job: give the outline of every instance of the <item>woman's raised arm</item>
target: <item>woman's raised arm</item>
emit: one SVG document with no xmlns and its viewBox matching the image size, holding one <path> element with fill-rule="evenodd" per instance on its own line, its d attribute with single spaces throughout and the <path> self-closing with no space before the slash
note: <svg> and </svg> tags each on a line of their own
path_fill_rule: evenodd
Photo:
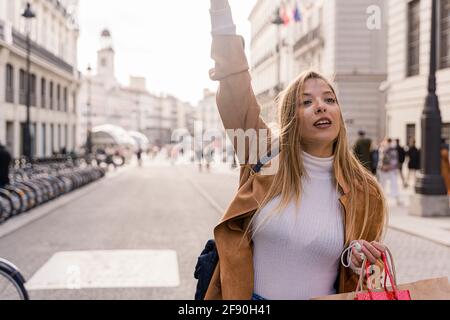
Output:
<svg viewBox="0 0 450 320">
<path fill-rule="evenodd" d="M 233 143 L 234 149 L 237 154 L 240 164 L 256 164 L 260 157 L 270 149 L 270 131 L 260 116 L 260 107 L 257 101 L 251 85 L 251 78 L 248 64 L 244 49 L 244 39 L 236 34 L 236 30 L 228 0 L 211 0 L 211 9 L 212 43 L 211 56 L 215 63 L 215 68 L 210 71 L 210 78 L 220 82 L 217 94 L 217 104 L 222 121 L 229 137 Z M 258 144 L 261 151 L 258 156 Z"/>
</svg>

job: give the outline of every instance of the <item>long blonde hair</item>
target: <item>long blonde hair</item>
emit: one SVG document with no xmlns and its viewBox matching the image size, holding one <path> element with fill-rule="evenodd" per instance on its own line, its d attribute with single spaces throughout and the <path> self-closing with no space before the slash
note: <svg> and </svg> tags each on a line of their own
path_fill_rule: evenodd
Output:
<svg viewBox="0 0 450 320">
<path fill-rule="evenodd" d="M 336 91 L 330 82 L 319 73 L 309 70 L 300 74 L 277 98 L 279 111 L 279 146 L 280 150 L 278 170 L 266 196 L 248 224 L 245 234 L 251 231 L 253 236 L 275 213 L 281 213 L 294 198 L 297 209 L 299 207 L 302 191 L 302 178 L 305 174 L 301 153 L 302 148 L 301 139 L 301 126 L 298 114 L 298 108 L 301 104 L 301 98 L 303 94 L 305 82 L 310 79 L 321 79 L 330 87 L 337 99 Z M 344 119 L 341 112 L 340 119 L 340 130 L 338 136 L 333 145 L 334 157 L 333 169 L 335 176 L 342 171 L 343 178 L 349 187 L 349 205 L 350 211 L 346 214 L 351 218 L 346 221 L 347 226 L 345 235 L 348 243 L 351 239 L 360 239 L 367 233 L 370 213 L 369 202 L 370 192 L 374 193 L 381 198 L 382 208 L 382 225 L 384 226 L 387 222 L 386 202 L 381 188 L 373 175 L 362 166 L 349 147 Z M 273 212 L 266 217 L 259 225 L 255 226 L 255 218 L 268 203 L 279 195 L 281 200 Z M 365 207 L 362 227 L 356 226 L 357 193 L 363 191 Z M 380 239 L 383 235 L 383 228 L 377 231 L 376 239 Z M 336 180 L 336 188 L 339 186 Z"/>
</svg>

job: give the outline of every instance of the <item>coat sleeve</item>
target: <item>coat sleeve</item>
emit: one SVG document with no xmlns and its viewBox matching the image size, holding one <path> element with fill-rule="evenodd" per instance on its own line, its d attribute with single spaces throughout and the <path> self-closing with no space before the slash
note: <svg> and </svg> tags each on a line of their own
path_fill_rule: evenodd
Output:
<svg viewBox="0 0 450 320">
<path fill-rule="evenodd" d="M 212 43 L 211 56 L 215 62 L 215 66 L 210 72 L 210 79 L 220 82 L 216 98 L 219 113 L 228 136 L 233 144 L 234 150 L 238 158 L 241 165 L 251 165 L 256 164 L 258 160 L 270 150 L 271 133 L 268 127 L 260 116 L 261 107 L 258 103 L 252 88 L 248 62 L 245 55 L 244 46 L 244 40 L 241 36 L 233 35 L 214 35 Z"/>
</svg>

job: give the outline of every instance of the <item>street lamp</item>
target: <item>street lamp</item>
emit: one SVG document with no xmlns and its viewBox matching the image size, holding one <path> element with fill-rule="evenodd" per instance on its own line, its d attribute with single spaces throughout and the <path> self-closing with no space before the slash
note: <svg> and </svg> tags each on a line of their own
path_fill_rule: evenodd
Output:
<svg viewBox="0 0 450 320">
<path fill-rule="evenodd" d="M 89 157 L 92 153 L 92 127 L 91 110 L 92 112 L 91 99 L 92 99 L 91 94 L 92 81 L 91 77 L 92 69 L 90 65 L 88 65 L 87 72 L 87 108 L 86 112 L 87 120 L 87 129 L 86 150 L 87 154 Z"/>
<path fill-rule="evenodd" d="M 441 126 L 442 122 L 438 98 L 436 94 L 436 69 L 437 63 L 436 59 L 437 47 L 437 0 L 432 0 L 432 5 L 430 57 L 430 71 L 428 81 L 428 92 L 421 120 L 422 124 L 421 128 L 422 132 L 422 151 L 421 155 L 422 169 L 417 179 L 415 189 L 416 193 L 413 197 L 413 202 L 411 206 L 411 214 L 423 216 L 437 216 L 449 214 L 449 207 L 446 187 L 440 169 L 440 154 Z"/>
<path fill-rule="evenodd" d="M 24 136 L 24 154 L 27 160 L 30 161 L 32 156 L 30 124 L 30 118 L 31 96 L 31 87 L 32 83 L 31 70 L 31 43 L 30 39 L 31 25 L 31 20 L 37 16 L 34 13 L 31 9 L 30 3 L 27 3 L 24 13 L 21 16 L 25 18 L 26 24 L 25 23 L 26 32 L 26 36 L 27 58 L 26 62 L 27 76 L 27 87 L 26 110 L 26 122 Z"/>
<path fill-rule="evenodd" d="M 140 95 L 138 91 L 136 93 L 136 98 L 135 102 L 136 104 L 136 108 L 137 126 L 137 130 L 135 131 L 141 132 L 141 112 L 142 112 L 140 104 Z"/>
<path fill-rule="evenodd" d="M 278 80 L 277 89 L 276 87 L 277 94 L 282 91 L 281 70 L 281 27 L 284 23 L 284 22 L 279 13 L 279 8 L 275 11 L 274 15 L 275 15 L 271 23 L 277 26 L 277 46 L 276 50 L 278 55 L 277 60 L 277 66 Z"/>
</svg>

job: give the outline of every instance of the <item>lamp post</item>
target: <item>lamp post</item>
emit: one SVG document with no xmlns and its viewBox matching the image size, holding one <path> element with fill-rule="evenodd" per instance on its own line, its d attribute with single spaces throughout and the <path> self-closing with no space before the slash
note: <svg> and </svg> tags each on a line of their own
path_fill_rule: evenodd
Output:
<svg viewBox="0 0 450 320">
<path fill-rule="evenodd" d="M 422 140 L 422 150 L 421 155 L 422 169 L 417 179 L 415 188 L 416 194 L 414 195 L 410 210 L 410 214 L 424 216 L 436 216 L 449 215 L 449 206 L 447 192 L 440 168 L 440 152 L 441 126 L 442 122 L 438 98 L 436 94 L 437 38 L 437 0 L 432 0 L 432 6 L 430 56 L 430 71 L 428 81 L 428 92 L 421 120 Z"/>
<path fill-rule="evenodd" d="M 276 89 L 277 93 L 281 92 L 282 88 L 281 73 L 281 27 L 284 23 L 283 19 L 281 18 L 279 13 L 280 9 L 278 8 L 275 12 L 274 14 L 275 16 L 271 22 L 272 24 L 276 25 L 277 29 L 277 45 L 276 49 L 277 55 L 277 75 L 278 77 L 277 81 L 278 81 Z"/>
<path fill-rule="evenodd" d="M 136 93 L 136 101 L 135 99 L 136 108 L 137 126 L 137 132 L 141 132 L 141 114 L 142 112 L 140 104 L 140 95 L 138 91 Z"/>
<path fill-rule="evenodd" d="M 90 65 L 89 65 L 87 69 L 87 108 L 86 112 L 87 120 L 87 130 L 86 149 L 87 155 L 90 157 L 92 153 L 92 124 L 91 113 L 92 109 L 91 102 L 91 98 L 92 91 L 91 93 L 92 81 L 91 77 L 92 69 Z"/>
<path fill-rule="evenodd" d="M 28 161 L 31 161 L 32 155 L 31 139 L 30 124 L 30 118 L 31 96 L 31 87 L 32 83 L 31 70 L 31 42 L 30 38 L 31 26 L 31 20 L 36 17 L 34 13 L 31 9 L 31 4 L 27 2 L 25 10 L 22 15 L 26 21 L 25 28 L 26 26 L 26 38 L 27 56 L 26 60 L 27 78 L 26 82 L 27 84 L 26 109 L 26 122 L 24 136 L 24 155 Z"/>
</svg>

